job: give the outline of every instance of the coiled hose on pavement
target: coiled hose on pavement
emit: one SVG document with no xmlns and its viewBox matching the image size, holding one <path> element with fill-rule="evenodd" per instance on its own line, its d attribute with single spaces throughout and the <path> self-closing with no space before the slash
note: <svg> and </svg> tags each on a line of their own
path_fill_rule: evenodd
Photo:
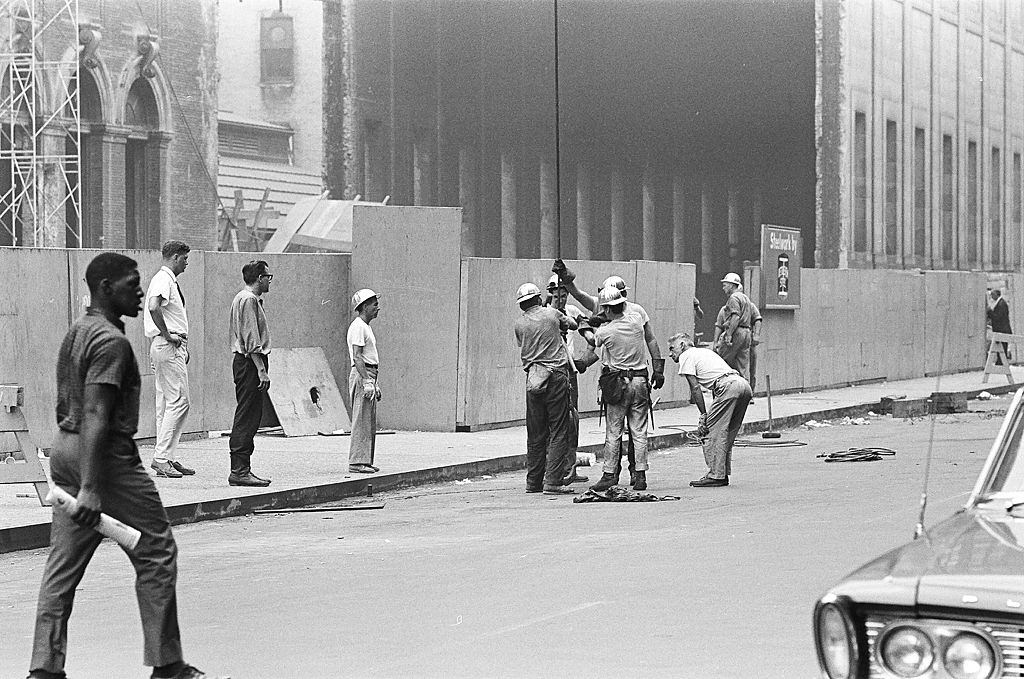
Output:
<svg viewBox="0 0 1024 679">
<path fill-rule="evenodd" d="M 895 450 L 882 447 L 870 447 L 856 448 L 857 447 L 846 450 L 820 454 L 815 457 L 822 458 L 827 462 L 846 462 L 877 461 L 881 460 L 885 457 L 897 455 Z"/>
</svg>

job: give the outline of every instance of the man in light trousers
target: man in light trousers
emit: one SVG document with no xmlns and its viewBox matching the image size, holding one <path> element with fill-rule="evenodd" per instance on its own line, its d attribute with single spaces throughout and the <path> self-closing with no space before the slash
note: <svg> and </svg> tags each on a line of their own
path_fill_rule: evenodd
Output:
<svg viewBox="0 0 1024 679">
<path fill-rule="evenodd" d="M 708 349 L 694 347 L 689 335 L 680 332 L 669 339 L 670 356 L 679 364 L 679 374 L 686 378 L 701 414 L 696 434 L 703 439 L 704 458 L 709 469 L 705 477 L 689 482 L 692 487 L 717 487 L 728 486 L 731 469 L 732 450 L 751 398 L 751 390 L 748 382 L 716 353 Z M 701 387 L 709 389 L 714 397 L 711 407 L 706 406 Z"/>
<path fill-rule="evenodd" d="M 190 407 L 187 365 L 190 356 L 187 348 L 188 332 L 188 320 L 184 297 L 177 279 L 187 269 L 190 247 L 181 241 L 169 240 L 162 246 L 163 266 L 152 278 L 147 291 L 144 309 L 144 328 L 146 336 L 151 338 L 150 355 L 155 381 L 155 404 L 156 440 L 154 457 L 151 466 L 158 477 L 176 478 L 195 474 L 194 470 L 183 465 L 176 459 L 178 445 Z"/>
<path fill-rule="evenodd" d="M 377 405 L 382 396 L 378 383 L 379 359 L 376 340 L 370 324 L 379 314 L 379 296 L 372 289 L 362 289 L 353 294 L 352 306 L 357 315 L 350 325 L 347 335 L 347 342 L 352 365 L 349 380 L 352 414 L 352 428 L 350 442 L 349 471 L 357 473 L 374 473 L 380 470 L 374 465 L 375 441 L 377 426 Z"/>
</svg>

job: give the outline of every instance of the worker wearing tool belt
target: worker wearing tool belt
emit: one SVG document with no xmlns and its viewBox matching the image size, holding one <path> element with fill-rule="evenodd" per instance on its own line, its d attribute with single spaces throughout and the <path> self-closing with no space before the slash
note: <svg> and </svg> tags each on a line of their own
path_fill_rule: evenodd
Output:
<svg viewBox="0 0 1024 679">
<path fill-rule="evenodd" d="M 689 335 L 680 332 L 668 340 L 671 358 L 679 364 L 679 374 L 686 378 L 701 414 L 697 434 L 703 441 L 704 457 L 709 469 L 705 477 L 689 482 L 692 487 L 709 487 L 728 486 L 731 469 L 732 450 L 743 421 L 751 396 L 750 384 L 717 354 L 708 349 L 694 347 Z M 710 408 L 706 406 L 701 387 L 707 388 L 712 392 L 714 400 Z"/>
<path fill-rule="evenodd" d="M 565 477 L 571 469 L 568 459 L 571 434 L 568 366 L 569 355 L 561 333 L 568 329 L 568 318 L 556 309 L 542 304 L 540 289 L 534 283 L 524 283 L 517 290 L 516 299 L 524 314 L 516 320 L 514 331 L 516 342 L 520 348 L 523 367 L 526 374 L 527 476 L 527 493 L 570 494 L 574 492 L 565 486 Z"/>
<path fill-rule="evenodd" d="M 349 471 L 357 473 L 374 473 L 380 470 L 374 465 L 375 441 L 377 426 L 377 404 L 383 396 L 378 384 L 379 358 L 375 336 L 369 324 L 379 315 L 379 295 L 370 289 L 361 289 L 354 294 L 351 301 L 354 310 L 357 315 L 350 325 L 347 334 L 347 341 L 351 362 L 350 378 L 349 382 L 352 414 L 352 427 L 349 456 Z"/>
<path fill-rule="evenodd" d="M 749 299 L 742 291 L 742 282 L 738 274 L 728 272 L 721 281 L 723 290 L 728 296 L 724 309 L 723 325 L 714 345 L 715 350 L 725 361 L 730 366 L 746 378 L 749 374 L 749 358 L 751 342 L 752 314 L 752 305 Z"/>
<path fill-rule="evenodd" d="M 606 413 L 606 434 L 603 476 L 591 489 L 599 491 L 607 490 L 618 482 L 620 464 L 619 460 L 621 440 L 624 425 L 628 426 L 634 445 L 636 465 L 634 490 L 647 490 L 646 472 L 648 468 L 647 451 L 647 430 L 650 413 L 650 390 L 663 384 L 664 359 L 654 357 L 654 374 L 649 382 L 645 353 L 644 320 L 640 315 L 626 308 L 626 302 L 618 288 L 609 285 L 599 293 L 599 300 L 607 320 L 595 330 L 593 339 L 596 347 L 600 349 L 603 366 L 599 382 Z"/>
<path fill-rule="evenodd" d="M 625 301 L 625 313 L 634 313 L 640 316 L 643 322 L 644 339 L 656 367 L 659 361 L 663 369 L 664 364 L 658 343 L 647 312 L 642 306 L 628 300 L 628 286 L 620 276 L 612 275 L 605 279 L 600 289 L 616 287 Z M 568 292 L 587 309 L 595 314 L 593 329 L 603 320 L 599 299 L 580 290 L 575 283 L 575 273 L 567 268 L 563 260 L 555 259 L 552 270 L 560 279 Z M 636 480 L 635 445 L 631 434 L 629 434 L 627 453 L 630 476 L 630 486 L 634 485 Z M 652 375 L 652 385 L 656 390 L 664 384 L 663 372 L 655 370 Z M 621 469 L 621 443 L 619 444 L 620 454 L 615 457 L 617 464 L 616 477 Z M 592 336 L 588 335 L 587 325 L 579 332 L 592 342 Z"/>
</svg>

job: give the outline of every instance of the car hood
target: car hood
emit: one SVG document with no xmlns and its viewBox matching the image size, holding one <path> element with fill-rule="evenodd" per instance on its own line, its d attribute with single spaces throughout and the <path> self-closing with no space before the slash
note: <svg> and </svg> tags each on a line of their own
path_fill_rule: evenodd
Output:
<svg viewBox="0 0 1024 679">
<path fill-rule="evenodd" d="M 960 512 L 932 528 L 922 537 L 889 552 L 857 569 L 831 590 L 833 594 L 848 596 L 859 603 L 875 603 L 898 606 L 950 606 L 960 608 L 1024 613 L 1024 519 L 1009 515 L 1002 509 L 988 511 L 972 508 Z"/>
</svg>

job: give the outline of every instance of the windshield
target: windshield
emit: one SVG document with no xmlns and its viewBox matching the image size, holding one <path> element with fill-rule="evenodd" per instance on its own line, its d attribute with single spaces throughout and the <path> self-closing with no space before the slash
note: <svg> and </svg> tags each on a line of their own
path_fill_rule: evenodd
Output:
<svg viewBox="0 0 1024 679">
<path fill-rule="evenodd" d="M 982 501 L 1004 499 L 1016 502 L 1024 500 L 1024 452 L 1021 448 L 1024 437 L 1024 389 L 1016 394 L 991 455 L 984 469 L 977 488 L 977 500 Z"/>
</svg>

